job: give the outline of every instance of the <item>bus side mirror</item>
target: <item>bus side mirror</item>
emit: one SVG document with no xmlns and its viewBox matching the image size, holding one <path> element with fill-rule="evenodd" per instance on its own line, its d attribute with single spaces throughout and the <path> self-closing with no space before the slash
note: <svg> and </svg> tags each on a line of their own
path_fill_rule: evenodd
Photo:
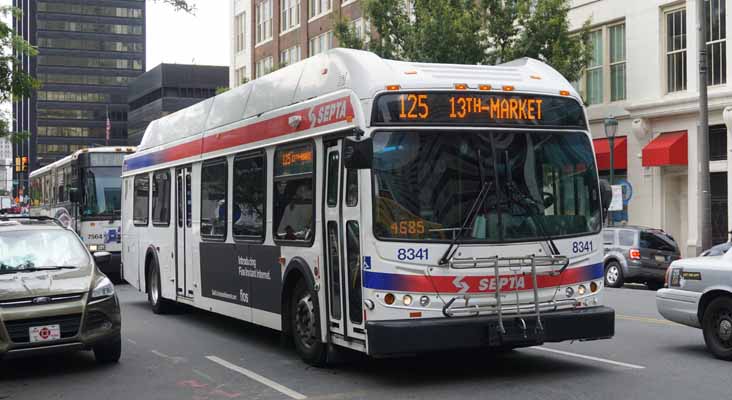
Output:
<svg viewBox="0 0 732 400">
<path fill-rule="evenodd" d="M 604 179 L 600 179 L 600 195 L 603 214 L 603 220 L 605 216 L 606 216 L 612 201 L 613 194 L 612 193 L 612 188 L 609 182 Z"/>
<path fill-rule="evenodd" d="M 373 153 L 373 146 L 371 138 L 365 138 L 361 140 L 346 139 L 344 139 L 343 152 L 343 158 L 344 166 L 348 169 L 372 169 Z"/>
<path fill-rule="evenodd" d="M 80 193 L 77 188 L 70 188 L 69 191 L 69 200 L 73 203 L 77 203 L 81 202 Z"/>
</svg>

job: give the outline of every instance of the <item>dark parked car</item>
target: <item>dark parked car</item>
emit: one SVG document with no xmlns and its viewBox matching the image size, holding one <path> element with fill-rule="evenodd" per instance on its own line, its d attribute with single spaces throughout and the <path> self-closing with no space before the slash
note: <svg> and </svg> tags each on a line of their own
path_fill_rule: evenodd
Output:
<svg viewBox="0 0 732 400">
<path fill-rule="evenodd" d="M 645 283 L 649 289 L 656 290 L 663 287 L 666 269 L 675 260 L 680 258 L 679 248 L 673 237 L 662 230 L 635 226 L 623 226 L 621 227 L 606 227 L 603 233 L 604 251 L 605 284 L 609 287 L 622 287 L 625 282 Z"/>
</svg>

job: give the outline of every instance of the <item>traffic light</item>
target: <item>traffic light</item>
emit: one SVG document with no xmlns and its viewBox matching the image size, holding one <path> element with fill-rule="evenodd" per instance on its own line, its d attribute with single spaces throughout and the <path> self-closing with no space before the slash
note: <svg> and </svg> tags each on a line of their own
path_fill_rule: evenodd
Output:
<svg viewBox="0 0 732 400">
<path fill-rule="evenodd" d="M 23 172 L 27 172 L 28 170 L 28 158 L 27 156 L 23 156 L 21 161 L 22 163 L 22 170 Z"/>
</svg>

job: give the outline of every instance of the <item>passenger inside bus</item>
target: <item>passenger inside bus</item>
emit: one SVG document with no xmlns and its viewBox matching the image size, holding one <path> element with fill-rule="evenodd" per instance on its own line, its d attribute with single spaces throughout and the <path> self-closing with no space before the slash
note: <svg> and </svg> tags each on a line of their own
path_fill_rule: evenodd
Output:
<svg viewBox="0 0 732 400">
<path fill-rule="evenodd" d="M 278 182 L 278 191 L 280 194 L 278 204 L 284 204 L 284 207 L 280 210 L 281 216 L 277 231 L 277 238 L 284 240 L 308 240 L 311 236 L 312 232 L 313 206 L 313 197 L 312 182 L 310 178 L 301 180 Z"/>
</svg>

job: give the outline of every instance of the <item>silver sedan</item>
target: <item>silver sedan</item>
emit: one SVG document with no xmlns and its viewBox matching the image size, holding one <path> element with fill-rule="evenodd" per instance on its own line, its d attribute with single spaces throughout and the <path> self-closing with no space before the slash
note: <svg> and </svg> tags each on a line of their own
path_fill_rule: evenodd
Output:
<svg viewBox="0 0 732 400">
<path fill-rule="evenodd" d="M 674 261 L 667 270 L 666 279 L 666 288 L 659 290 L 656 294 L 657 307 L 660 314 L 667 319 L 688 326 L 702 329 L 707 349 L 718 358 L 732 361 L 732 249 L 721 255 L 691 258 Z"/>
</svg>

